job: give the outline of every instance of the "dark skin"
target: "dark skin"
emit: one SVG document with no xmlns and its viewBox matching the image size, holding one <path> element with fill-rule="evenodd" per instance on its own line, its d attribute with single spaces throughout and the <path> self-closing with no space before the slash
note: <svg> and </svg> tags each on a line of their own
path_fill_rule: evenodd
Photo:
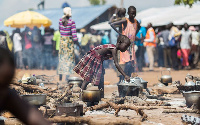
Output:
<svg viewBox="0 0 200 125">
<path fill-rule="evenodd" d="M 109 23 L 114 30 L 119 34 L 122 35 L 122 27 L 121 27 L 123 23 L 125 29 L 127 25 L 127 20 L 125 19 L 122 20 L 121 20 L 111 23 L 111 21 L 110 19 Z M 131 23 L 134 23 L 136 21 L 134 20 L 136 15 L 136 10 L 131 8 L 131 9 L 128 10 L 128 12 L 129 18 L 128 18 Z M 137 34 L 140 28 L 140 25 L 137 21 L 137 27 L 136 34 Z M 119 30 L 119 32 L 116 28 L 116 25 L 120 25 Z M 113 17 L 110 18 L 113 19 Z"/>
<path fill-rule="evenodd" d="M 13 91 L 9 89 L 9 84 L 11 81 L 14 75 L 14 70 L 15 68 L 6 61 L 0 66 L 0 76 L 1 74 L 0 81 L 0 110 L 2 111 L 7 110 L 9 111 L 20 120 L 24 123 L 28 125 L 48 125 L 52 124 L 50 123 L 44 119 L 41 113 L 34 107 L 29 104 L 23 100 Z"/>
<path fill-rule="evenodd" d="M 125 52 L 128 48 L 130 46 L 130 42 L 122 41 L 118 41 L 116 45 L 116 49 L 106 48 L 100 49 L 95 51 L 97 52 L 101 55 L 105 57 L 105 55 L 110 55 L 110 57 L 113 57 L 114 63 L 119 72 L 125 77 L 126 81 L 130 82 L 130 77 L 127 75 L 125 73 L 121 67 L 120 66 L 118 62 L 117 53 L 118 50 L 122 51 L 120 52 Z M 85 90 L 88 84 L 88 82 L 86 81 L 84 81 L 81 87 L 82 90 Z"/>
</svg>

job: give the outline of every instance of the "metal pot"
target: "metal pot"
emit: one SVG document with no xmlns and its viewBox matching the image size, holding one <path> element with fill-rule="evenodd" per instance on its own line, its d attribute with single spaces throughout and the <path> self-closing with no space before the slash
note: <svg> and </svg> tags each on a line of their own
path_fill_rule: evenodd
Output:
<svg viewBox="0 0 200 125">
<path fill-rule="evenodd" d="M 26 100 L 28 102 L 33 105 L 39 106 L 44 105 L 46 105 L 46 94 L 32 94 L 28 95 L 21 95 L 22 99 Z"/>
<path fill-rule="evenodd" d="M 119 97 L 132 96 L 138 96 L 140 91 L 140 88 L 142 87 L 131 84 L 128 84 L 120 83 L 118 86 Z"/>
<path fill-rule="evenodd" d="M 200 91 L 191 91 L 187 92 L 183 92 L 184 98 L 185 96 L 186 104 L 189 108 L 190 107 L 194 104 L 196 104 L 194 105 L 200 104 Z"/>
<path fill-rule="evenodd" d="M 101 90 L 83 90 L 82 97 L 82 101 L 87 102 L 99 102 L 101 99 Z"/>
<path fill-rule="evenodd" d="M 82 116 L 83 114 L 83 105 L 76 103 L 65 103 L 61 105 L 57 105 L 56 108 L 56 116 L 64 116 L 62 115 L 67 116 Z"/>
<path fill-rule="evenodd" d="M 193 80 L 193 75 L 192 77 L 192 81 L 187 82 L 189 81 L 187 81 L 187 77 L 185 78 L 185 82 L 186 82 L 184 86 L 195 86 L 195 82 Z"/>
<path fill-rule="evenodd" d="M 68 79 L 68 83 L 71 81 L 82 81 L 83 83 L 83 79 L 79 77 L 69 77 Z"/>
<path fill-rule="evenodd" d="M 135 78 L 131 78 L 130 81 L 131 82 L 138 86 L 142 86 L 141 82 L 141 78 L 137 77 L 133 77 Z"/>
<path fill-rule="evenodd" d="M 147 84 L 148 82 L 144 80 L 141 78 L 140 78 L 142 86 L 144 89 L 147 89 Z"/>
<path fill-rule="evenodd" d="M 68 84 L 74 86 L 72 87 L 77 86 L 81 87 L 82 83 L 82 81 L 72 81 L 68 82 Z"/>
<path fill-rule="evenodd" d="M 161 75 L 162 75 L 159 81 L 164 84 L 167 85 L 169 84 L 167 83 L 172 83 L 172 77 L 170 75 L 171 74 L 169 70 L 167 71 L 169 71 L 169 75 L 164 75 L 163 74 L 161 70 Z"/>
</svg>

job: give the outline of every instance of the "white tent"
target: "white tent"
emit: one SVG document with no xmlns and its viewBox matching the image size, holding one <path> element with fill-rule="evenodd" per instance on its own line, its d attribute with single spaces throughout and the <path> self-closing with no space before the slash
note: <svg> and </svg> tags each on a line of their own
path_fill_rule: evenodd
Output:
<svg viewBox="0 0 200 125">
<path fill-rule="evenodd" d="M 176 6 L 157 8 L 151 8 L 137 13 L 136 19 L 140 19 L 142 21 L 141 25 L 146 27 L 148 23 L 152 23 L 154 27 L 155 26 L 160 26 L 165 25 L 171 22 L 172 22 L 176 25 L 183 25 L 185 22 L 189 24 L 190 25 L 199 25 L 200 23 L 200 5 L 194 5 L 190 8 L 189 6 Z M 97 24 L 90 27 L 96 30 L 107 30 L 111 29 L 110 24 L 109 26 L 108 22 L 104 22 L 99 24 Z"/>
<path fill-rule="evenodd" d="M 165 25 L 169 23 L 169 22 L 173 22 L 175 24 L 180 25 L 186 22 L 191 25 L 200 24 L 200 5 L 193 5 L 193 7 L 183 6 L 175 6 L 169 7 L 157 8 L 153 8 L 142 11 L 138 13 L 137 14 L 136 18 L 142 20 L 142 26 L 148 26 L 146 25 L 150 22 L 155 26 Z"/>
<path fill-rule="evenodd" d="M 108 23 L 108 21 L 105 22 L 103 22 L 92 26 L 89 28 L 96 30 L 110 30 L 111 28 L 111 27 Z"/>
</svg>

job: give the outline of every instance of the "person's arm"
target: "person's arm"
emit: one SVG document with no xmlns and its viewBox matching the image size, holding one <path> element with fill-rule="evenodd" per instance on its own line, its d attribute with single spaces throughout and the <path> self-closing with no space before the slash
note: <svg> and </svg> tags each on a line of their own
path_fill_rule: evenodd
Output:
<svg viewBox="0 0 200 125">
<path fill-rule="evenodd" d="M 122 35 L 122 33 L 121 33 L 116 29 L 115 25 L 121 25 L 127 21 L 125 18 L 124 20 L 120 20 L 112 23 L 110 23 L 110 25 L 118 34 Z"/>
<path fill-rule="evenodd" d="M 117 15 L 118 9 L 116 9 L 114 14 L 112 16 L 109 21 L 109 24 L 113 22 L 113 20 Z"/>
<path fill-rule="evenodd" d="M 130 82 L 130 77 L 127 75 L 125 73 L 121 67 L 120 66 L 118 62 L 117 54 L 117 50 L 115 49 L 111 49 L 112 54 L 114 62 L 115 65 L 118 70 L 125 78 L 127 82 Z"/>
<path fill-rule="evenodd" d="M 28 125 L 50 125 L 51 123 L 44 119 L 42 115 L 37 109 L 26 102 L 19 97 L 16 93 L 11 90 L 9 90 L 9 93 L 5 103 L 6 107 L 6 110 L 10 111 L 13 115 L 14 115 L 20 120 L 24 123 Z"/>
<path fill-rule="evenodd" d="M 153 42 L 155 38 L 154 39 L 154 35 L 153 32 L 150 32 L 150 39 L 146 39 L 143 41 L 148 42 Z"/>
</svg>

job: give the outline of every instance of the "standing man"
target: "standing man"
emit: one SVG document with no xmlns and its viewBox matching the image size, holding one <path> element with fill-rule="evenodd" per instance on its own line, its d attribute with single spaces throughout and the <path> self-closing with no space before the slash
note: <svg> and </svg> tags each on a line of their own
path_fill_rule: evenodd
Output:
<svg viewBox="0 0 200 125">
<path fill-rule="evenodd" d="M 139 72 L 142 72 L 142 68 L 144 63 L 144 53 L 145 49 L 143 43 L 144 39 L 146 35 L 146 28 L 145 27 L 141 27 L 136 36 L 136 40 L 135 43 L 138 47 L 138 50 L 136 52 L 136 56 L 138 67 Z M 138 21 L 141 25 L 141 20 L 139 20 Z"/>
<path fill-rule="evenodd" d="M 146 50 L 147 52 L 150 65 L 149 66 L 149 71 L 154 71 L 154 56 L 156 44 L 156 37 L 154 29 L 153 30 L 152 25 L 150 22 L 147 27 L 147 32 L 146 37 L 144 41 L 144 46 L 146 46 Z"/>
<path fill-rule="evenodd" d="M 164 30 L 160 32 L 161 33 L 157 36 L 158 38 L 162 37 L 163 38 L 164 46 L 163 50 L 164 56 L 164 64 L 166 68 L 170 68 L 172 64 L 171 54 L 171 50 L 168 42 L 169 42 L 168 36 L 169 38 L 169 31 L 170 33 L 169 28 L 170 28 L 169 25 L 166 25 Z"/>
<path fill-rule="evenodd" d="M 57 69 L 58 61 L 58 55 L 60 43 L 60 39 L 61 37 L 59 30 L 58 30 L 54 32 L 53 41 L 53 55 L 54 65 L 55 69 Z"/>
</svg>

